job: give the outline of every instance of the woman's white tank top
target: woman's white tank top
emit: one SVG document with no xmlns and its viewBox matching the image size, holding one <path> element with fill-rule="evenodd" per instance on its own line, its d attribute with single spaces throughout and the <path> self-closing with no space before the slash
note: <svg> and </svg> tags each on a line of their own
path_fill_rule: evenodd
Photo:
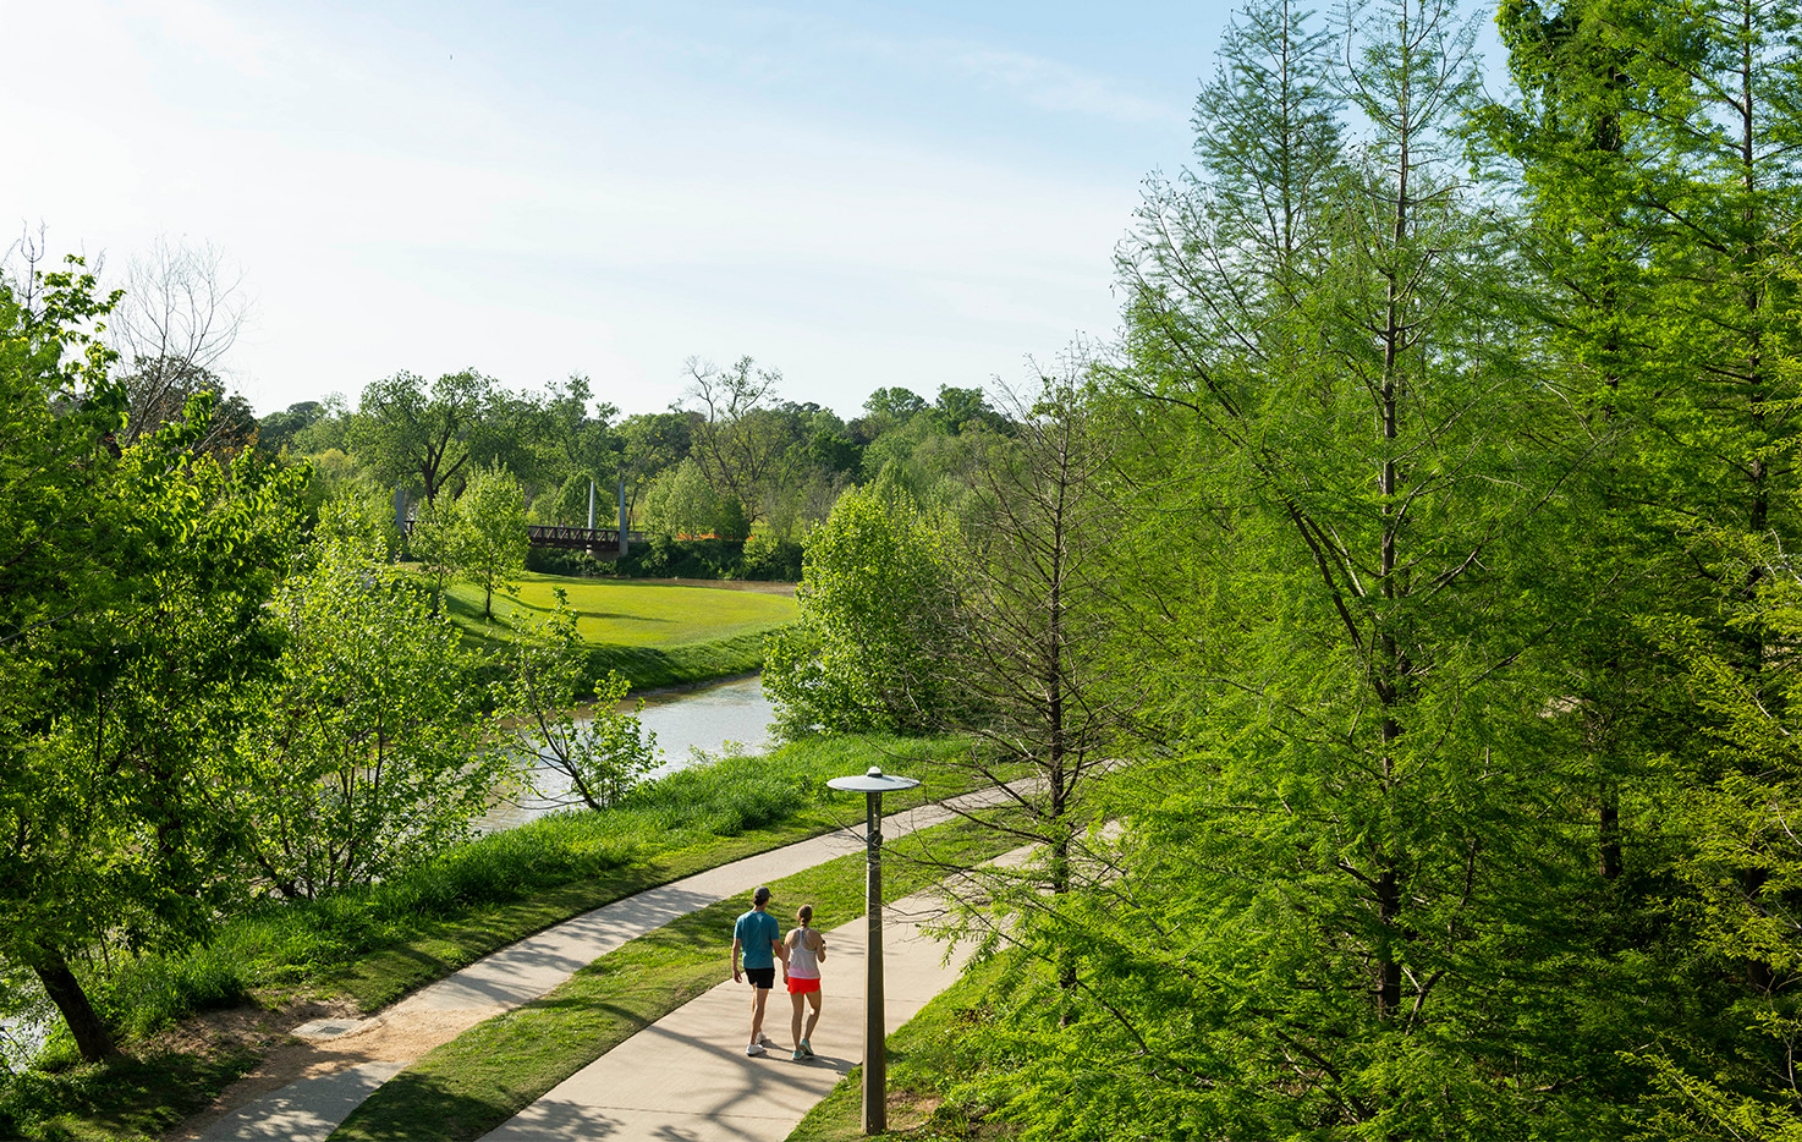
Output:
<svg viewBox="0 0 1802 1142">
<path fill-rule="evenodd" d="M 799 938 L 789 952 L 788 975 L 793 978 L 806 979 L 820 979 L 819 961 L 814 950 L 808 946 L 806 938 L 811 929 L 798 929 Z"/>
</svg>

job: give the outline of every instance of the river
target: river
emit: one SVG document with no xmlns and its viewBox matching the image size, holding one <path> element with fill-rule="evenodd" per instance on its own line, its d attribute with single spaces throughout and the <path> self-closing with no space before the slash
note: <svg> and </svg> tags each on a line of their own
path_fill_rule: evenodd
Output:
<svg viewBox="0 0 1802 1142">
<path fill-rule="evenodd" d="M 652 776 L 692 765 L 696 749 L 717 755 L 729 742 L 753 753 L 768 747 L 774 709 L 762 689 L 760 675 L 647 696 L 640 723 L 654 734 L 661 763 Z M 561 807 L 524 796 L 517 803 L 498 801 L 478 823 L 478 831 L 489 832 L 515 827 Z M 542 774 L 548 792 L 566 790 L 567 782 L 556 782 L 557 774 Z"/>
</svg>

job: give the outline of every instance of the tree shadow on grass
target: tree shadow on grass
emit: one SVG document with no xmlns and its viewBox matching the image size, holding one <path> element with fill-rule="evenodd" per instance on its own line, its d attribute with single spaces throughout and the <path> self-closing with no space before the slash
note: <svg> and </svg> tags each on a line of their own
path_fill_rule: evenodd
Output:
<svg viewBox="0 0 1802 1142">
<path fill-rule="evenodd" d="M 350 1139 L 373 1139 L 445 1140 L 477 1138 L 513 1115 L 516 1108 L 500 1099 L 453 1091 L 440 1078 L 405 1070 L 380 1087 L 377 1095 L 357 1109 L 339 1128 L 339 1136 Z"/>
<path fill-rule="evenodd" d="M 74 1133 L 122 1138 L 155 1137 L 208 1106 L 219 1093 L 254 1067 L 259 1057 L 250 1051 L 230 1050 L 212 1054 L 166 1052 L 138 1057 L 126 1056 L 108 1063 L 74 1068 L 57 1074 L 25 1072 L 12 1078 L 0 1103 L 0 1135 L 7 1137 L 67 1137 Z"/>
</svg>

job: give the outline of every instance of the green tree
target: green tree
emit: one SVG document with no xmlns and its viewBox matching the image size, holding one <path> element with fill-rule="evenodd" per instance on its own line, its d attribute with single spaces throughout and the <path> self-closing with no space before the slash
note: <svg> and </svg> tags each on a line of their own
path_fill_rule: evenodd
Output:
<svg viewBox="0 0 1802 1142">
<path fill-rule="evenodd" d="M 290 446 L 298 435 L 330 414 L 329 406 L 320 401 L 307 400 L 292 404 L 285 409 L 267 414 L 257 421 L 257 437 L 259 445 L 273 452 L 279 452 Z"/>
<path fill-rule="evenodd" d="M 738 501 L 719 496 L 698 465 L 691 458 L 662 473 L 645 497 L 644 514 L 647 528 L 662 534 L 680 538 L 710 535 L 728 539 L 742 539 L 748 534 L 750 526 Z"/>
<path fill-rule="evenodd" d="M 1581 570 L 1567 580 L 1591 585 L 1563 642 L 1570 690 L 1586 723 L 1581 747 L 1597 769 L 1600 871 L 1619 885 L 1616 924 L 1644 933 L 1630 953 L 1681 965 L 1693 1015 L 1664 1024 L 1650 1059 L 1667 1094 L 1658 1128 L 1673 1137 L 1781 1136 L 1769 1114 L 1793 1114 L 1793 1094 L 1764 1077 L 1787 1067 L 1777 1036 L 1790 1036 L 1782 998 L 1796 961 L 1786 949 L 1726 937 L 1727 895 L 1753 910 L 1767 906 L 1759 852 L 1781 865 L 1783 848 L 1736 797 L 1763 791 L 1781 806 L 1785 768 L 1743 703 L 1759 703 L 1767 732 L 1786 718 L 1791 632 L 1784 614 L 1784 559 L 1772 554 L 1796 544 L 1795 279 L 1787 270 L 1802 203 L 1797 110 L 1802 104 L 1802 34 L 1793 5 L 1758 3 L 1572 3 L 1504 5 L 1501 24 L 1521 100 L 1487 112 L 1491 133 L 1517 163 L 1544 271 L 1548 338 L 1598 454 L 1587 479 L 1574 487 L 1570 550 L 1581 553 Z M 1666 868 L 1681 869 L 1689 891 L 1654 876 Z"/>
<path fill-rule="evenodd" d="M 383 481 L 392 484 L 406 483 L 418 487 L 428 501 L 435 502 L 447 488 L 454 498 L 474 469 L 497 458 L 512 442 L 506 418 L 506 396 L 493 379 L 469 369 L 458 373 L 443 375 L 429 385 L 419 375 L 403 372 L 368 385 L 363 392 L 357 415 L 349 423 L 347 447 Z"/>
<path fill-rule="evenodd" d="M 573 374 L 563 382 L 548 385 L 540 405 L 544 430 L 538 447 L 541 454 L 537 468 L 554 484 L 577 481 L 595 480 L 604 493 L 619 474 L 621 445 L 613 424 L 620 410 L 610 403 L 595 401 L 590 380 L 582 374 Z"/>
<path fill-rule="evenodd" d="M 460 503 L 446 496 L 437 501 L 423 501 L 418 507 L 407 533 L 407 550 L 432 582 L 434 612 L 443 611 L 445 582 L 458 576 L 466 546 L 465 537 L 466 519 Z"/>
<path fill-rule="evenodd" d="M 930 405 L 921 397 L 907 388 L 896 386 L 875 389 L 864 403 L 863 408 L 868 418 L 881 422 L 886 426 L 898 425 L 927 410 Z"/>
<path fill-rule="evenodd" d="M 1675 865 L 1689 893 L 1676 903 L 1677 918 L 1696 932 L 1691 954 L 1702 959 L 1702 987 L 1721 1030 L 1700 1043 L 1663 1035 L 1636 1053 L 1651 1068 L 1658 1091 L 1656 1126 L 1662 1137 L 1790 1142 L 1798 1136 L 1799 1091 L 1782 1075 L 1802 1024 L 1802 1011 L 1785 986 L 1801 972 L 1802 847 L 1793 824 L 1802 806 L 1802 752 L 1797 745 L 1797 712 L 1802 709 L 1802 676 L 1793 649 L 1802 645 L 1802 584 L 1781 548 L 1769 542 L 1747 548 L 1745 557 L 1767 569 L 1754 602 L 1739 609 L 1734 625 L 1753 628 L 1762 644 L 1782 649 L 1759 678 L 1749 678 L 1738 657 L 1724 651 L 1719 635 L 1694 618 L 1670 617 L 1653 624 L 1664 646 L 1683 663 L 1694 699 L 1711 716 L 1705 748 L 1682 759 L 1686 781 L 1663 806 L 1692 841 Z"/>
<path fill-rule="evenodd" d="M 693 383 L 688 398 L 698 403 L 700 416 L 693 423 L 689 456 L 720 500 L 737 505 L 737 513 L 749 524 L 764 518 L 766 498 L 780 484 L 789 444 L 782 420 L 770 414 L 782 376 L 779 370 L 758 368 L 751 357 L 745 356 L 726 369 L 691 358 L 686 365 Z"/>
<path fill-rule="evenodd" d="M 133 951 L 172 947 L 203 938 L 217 913 L 242 891 L 229 872 L 237 842 L 233 817 L 221 810 L 221 790 L 229 784 L 227 744 L 247 715 L 241 695 L 271 668 L 275 649 L 261 620 L 269 594 L 295 540 L 302 470 L 275 467 L 248 452 L 225 464 L 200 449 L 208 428 L 208 399 L 191 399 L 180 419 L 120 451 L 111 435 L 123 422 L 123 391 L 106 375 L 111 355 L 93 338 L 109 303 L 79 268 L 42 277 L 31 308 L 21 305 L 9 284 L 0 288 L 0 512 L 5 514 L 0 599 L 0 812 L 4 818 L 1 956 L 34 972 L 61 1012 L 84 1059 L 111 1054 L 114 1042 L 70 964 L 93 948 Z"/>
<path fill-rule="evenodd" d="M 282 896 L 313 898 L 340 887 L 394 877 L 466 835 L 496 789 L 504 789 L 513 762 L 496 745 L 500 732 L 481 715 L 474 663 L 464 659 L 457 630 L 431 610 L 408 579 L 387 559 L 381 520 L 368 505 L 347 499 L 327 506 L 309 568 L 283 585 L 273 610 L 285 638 L 278 675 L 254 694 L 261 716 L 245 731 L 236 754 L 242 769 L 236 810 L 250 825 L 250 860 L 259 875 Z"/>
<path fill-rule="evenodd" d="M 889 485 L 847 490 L 824 523 L 814 530 L 805 549 L 802 579 L 797 590 L 800 621 L 767 639 L 764 683 L 777 707 L 777 723 L 786 736 L 871 730 L 919 732 L 943 722 L 944 709 L 953 699 L 955 682 L 941 668 L 953 627 L 955 540 L 946 522 L 921 514 L 905 491 Z"/>
<path fill-rule="evenodd" d="M 1188 194 L 1154 187 L 1138 243 L 1127 248 L 1128 352 L 1109 380 L 1137 449 L 1121 461 L 1136 501 L 1121 519 L 1109 590 L 1131 597 L 1115 653 L 1143 659 L 1133 701 L 1157 732 L 1140 763 L 1116 775 L 1105 812 L 1127 825 L 1118 839 L 1098 830 L 1080 838 L 1071 892 L 1028 900 L 991 937 L 1020 947 L 995 1047 L 1027 1062 L 974 1094 L 1024 1121 L 1028 1137 L 1093 1138 L 1137 1130 L 1168 1137 L 1353 1138 L 1603 1137 L 1618 1134 L 1624 1065 L 1606 1053 L 1621 1041 L 1576 1025 L 1587 992 L 1546 965 L 1584 962 L 1561 767 L 1547 706 L 1559 693 L 1535 652 L 1548 618 L 1534 596 L 1541 518 L 1574 464 L 1561 408 L 1537 374 L 1510 237 L 1469 177 L 1456 128 L 1475 91 L 1470 27 L 1439 3 L 1355 7 L 1339 67 L 1289 6 L 1258 5 L 1199 107 L 1202 169 Z M 1353 107 L 1364 137 L 1341 140 L 1332 113 L 1340 97 Z"/>
<path fill-rule="evenodd" d="M 627 489 L 628 522 L 637 518 L 640 497 L 648 486 L 665 471 L 682 462 L 689 452 L 696 414 L 673 411 L 659 414 L 640 414 L 627 418 L 617 429 L 621 447 L 620 461 Z"/>
<path fill-rule="evenodd" d="M 1030 403 L 1010 394 L 1013 436 L 984 454 L 967 534 L 975 551 L 960 562 L 953 630 L 934 664 L 960 698 L 937 711 L 946 727 L 972 734 L 977 744 L 956 766 L 1008 791 L 1008 811 L 987 823 L 1033 848 L 1036 855 L 1017 865 L 973 872 L 983 902 L 963 919 L 984 931 L 1000 920 L 1027 930 L 1045 910 L 1045 894 L 1062 899 L 1086 876 L 1080 839 L 1091 823 L 1092 787 L 1122 742 L 1140 692 L 1133 679 L 1144 657 L 1121 651 L 1112 633 L 1111 594 L 1116 575 L 1107 554 L 1117 541 L 1118 505 L 1111 499 L 1110 474 L 1119 437 L 1092 391 L 1088 363 L 1077 360 L 1058 377 L 1045 377 Z M 1077 986 L 1075 958 L 1068 950 L 1052 955 L 1052 970 L 1066 994 Z"/>
<path fill-rule="evenodd" d="M 524 494 L 518 480 L 506 469 L 497 465 L 475 470 L 456 506 L 456 521 L 453 526 L 456 568 L 460 575 L 484 589 L 484 618 L 492 618 L 492 597 L 495 589 L 511 590 L 524 566 L 529 545 Z"/>
<path fill-rule="evenodd" d="M 981 388 L 962 388 L 941 384 L 932 409 L 933 418 L 949 433 L 958 434 L 973 426 L 982 426 L 994 432 L 1007 428 L 1007 419 L 991 407 L 986 393 Z"/>
<path fill-rule="evenodd" d="M 621 709 L 629 690 L 629 682 L 613 670 L 597 684 L 590 684 L 589 651 L 577 632 L 576 618 L 558 589 L 558 608 L 515 651 L 510 681 L 503 686 L 499 703 L 509 721 L 517 725 L 533 763 L 525 778 L 535 798 L 552 805 L 583 805 L 597 811 L 617 803 L 656 763 L 655 734 L 644 731 L 637 715 L 643 710 L 640 700 L 630 714 Z M 581 702 L 591 703 L 586 717 L 579 717 L 574 707 Z"/>
</svg>

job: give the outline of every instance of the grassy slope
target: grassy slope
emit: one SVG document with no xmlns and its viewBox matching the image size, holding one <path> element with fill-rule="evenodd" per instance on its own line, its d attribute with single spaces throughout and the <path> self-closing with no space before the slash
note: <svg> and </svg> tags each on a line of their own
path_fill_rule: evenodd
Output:
<svg viewBox="0 0 1802 1142">
<path fill-rule="evenodd" d="M 927 779 L 921 789 L 890 796 L 892 809 L 962 791 L 939 775 L 933 760 L 962 747 L 959 742 L 840 737 L 788 746 L 768 756 L 671 774 L 621 810 L 556 816 L 463 846 L 425 868 L 376 888 L 242 918 L 227 925 L 211 946 L 173 960 L 147 956 L 121 983 L 134 999 L 177 1015 L 198 1005 L 182 990 L 198 979 L 229 1005 L 249 991 L 260 1004 L 275 1006 L 296 995 L 346 995 L 369 1012 L 524 936 L 605 903 L 719 864 L 839 827 L 858 816 L 860 806 L 823 790 L 825 777 L 861 770 L 873 762 Z M 244 1052 L 202 1056 L 149 1049 L 138 1059 L 25 1075 L 0 1104 L 0 1137 L 139 1140 L 153 1137 L 201 1107 L 257 1061 Z"/>
<path fill-rule="evenodd" d="M 596 960 L 562 986 L 531 1004 L 486 1022 L 437 1049 L 380 1088 L 330 1137 L 341 1142 L 402 1138 L 446 1142 L 479 1138 L 571 1075 L 644 1028 L 727 978 L 724 935 L 747 902 L 736 898 L 700 910 Z M 900 838 L 889 847 L 888 890 L 895 897 L 927 886 L 945 876 L 945 865 L 968 867 L 1012 847 L 1011 838 L 966 820 Z M 772 884 L 776 906 L 812 901 L 821 927 L 832 927 L 862 915 L 864 857 L 851 854 Z"/>
<path fill-rule="evenodd" d="M 888 1132 L 877 1137 L 923 1142 L 927 1140 L 1005 1137 L 1011 1133 L 1004 1124 L 971 1122 L 959 1106 L 942 1101 L 950 1086 L 975 1074 L 985 1063 L 962 1047 L 970 1025 L 989 1017 L 988 991 L 1000 969 L 995 962 L 973 966 L 959 980 L 888 1037 Z M 850 1142 L 868 1137 L 861 1132 L 861 1067 L 853 1068 L 789 1135 L 788 1142 Z"/>
<path fill-rule="evenodd" d="M 798 606 L 791 595 L 663 584 L 573 578 L 526 573 L 514 598 L 496 594 L 493 621 L 482 618 L 482 591 L 465 583 L 448 590 L 447 612 L 473 646 L 488 650 L 498 649 L 548 614 L 555 604 L 554 590 L 562 588 L 578 618 L 578 631 L 591 646 L 594 676 L 617 670 L 641 690 L 747 673 L 761 668 L 763 635 L 795 620 Z"/>
</svg>

